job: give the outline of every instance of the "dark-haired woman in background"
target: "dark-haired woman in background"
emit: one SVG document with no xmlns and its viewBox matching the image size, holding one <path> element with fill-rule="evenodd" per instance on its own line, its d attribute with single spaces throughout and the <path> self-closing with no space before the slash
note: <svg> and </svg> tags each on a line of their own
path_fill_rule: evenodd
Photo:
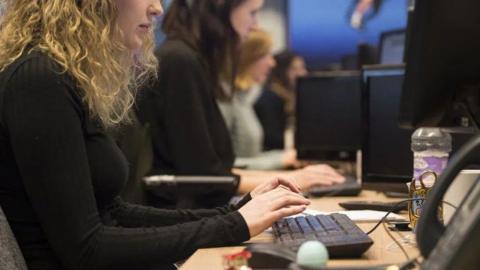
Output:
<svg viewBox="0 0 480 270">
<path fill-rule="evenodd" d="M 307 71 L 304 60 L 302 57 L 291 52 L 284 52 L 275 56 L 276 66 L 272 71 L 270 82 L 267 85 L 255 104 L 255 110 L 264 130 L 264 151 L 272 150 L 285 149 L 285 132 L 289 129 L 293 127 L 295 112 L 295 92 L 297 79 L 307 75 Z"/>
<path fill-rule="evenodd" d="M 160 64 L 157 83 L 147 88 L 138 100 L 138 116 L 141 122 L 150 123 L 154 155 L 153 174 L 198 175 L 211 175 L 215 176 L 232 175 L 232 169 L 235 158 L 228 132 L 215 100 L 216 96 L 223 99 L 227 98 L 220 85 L 221 75 L 233 77 L 232 62 L 242 38 L 246 37 L 256 23 L 256 12 L 263 6 L 263 0 L 215 0 L 211 1 L 195 0 L 179 0 L 172 3 L 163 21 L 162 30 L 168 38 L 156 51 Z M 170 207 L 213 207 L 223 204 L 236 194 L 237 187 L 228 189 L 208 186 L 209 187 L 197 187 L 193 193 L 183 194 L 184 190 L 170 192 L 163 192 L 155 199 L 157 204 Z"/>
<path fill-rule="evenodd" d="M 192 0 L 179 0 L 173 2 L 165 17 L 162 28 L 168 39 L 155 52 L 160 61 L 158 83 L 149 87 L 139 99 L 138 114 L 140 121 L 151 124 L 154 153 L 154 174 L 199 175 L 231 175 L 235 157 L 228 130 L 215 100 L 231 100 L 231 93 L 224 91 L 224 84 L 233 84 L 236 63 L 241 44 L 256 25 L 256 14 L 263 4 L 264 0 L 214 0 L 210 1 Z M 262 182 L 262 178 L 274 176 L 270 173 L 237 171 L 241 176 L 238 187 L 228 189 L 212 186 L 199 186 L 192 190 L 177 189 L 170 193 L 165 190 L 155 201 L 161 205 L 184 207 L 214 207 L 224 203 L 237 193 L 246 193 Z M 300 185 L 308 181 L 319 181 L 319 177 L 330 175 L 332 168 L 319 167 L 282 175 L 289 179 L 302 179 L 296 183 Z"/>
</svg>

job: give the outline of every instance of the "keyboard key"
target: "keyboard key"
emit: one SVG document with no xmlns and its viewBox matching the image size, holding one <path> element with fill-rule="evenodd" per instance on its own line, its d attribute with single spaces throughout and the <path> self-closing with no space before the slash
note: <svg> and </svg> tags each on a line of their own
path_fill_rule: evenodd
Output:
<svg viewBox="0 0 480 270">
<path fill-rule="evenodd" d="M 302 232 L 295 219 L 293 218 L 289 218 L 288 220 L 287 218 L 288 226 L 289 227 L 292 234 L 298 233 L 301 233 Z"/>
<path fill-rule="evenodd" d="M 297 217 L 296 220 L 301 229 L 304 234 L 312 234 L 314 232 L 310 225 L 307 221 L 305 217 Z"/>
<path fill-rule="evenodd" d="M 321 232 L 325 232 L 325 231 L 324 227 L 323 227 L 315 216 L 307 216 L 306 218 L 309 223 L 312 227 L 314 231 L 318 233 Z"/>
<path fill-rule="evenodd" d="M 336 214 L 324 215 L 300 217 L 283 219 L 275 223 L 272 227 L 276 241 L 286 246 L 293 251 L 297 251 L 303 242 L 313 240 L 317 240 L 324 243 L 332 257 L 357 257 L 364 253 L 373 243 L 370 237 L 363 232 L 358 226 L 345 215 Z"/>
</svg>

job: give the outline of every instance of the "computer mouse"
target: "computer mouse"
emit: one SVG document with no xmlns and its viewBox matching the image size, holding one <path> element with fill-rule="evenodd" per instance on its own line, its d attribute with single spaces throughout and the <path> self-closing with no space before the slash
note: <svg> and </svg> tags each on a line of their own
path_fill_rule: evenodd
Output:
<svg viewBox="0 0 480 270">
<path fill-rule="evenodd" d="M 296 253 L 292 251 L 286 247 L 279 244 L 271 243 L 257 243 L 248 245 L 246 249 L 253 255 L 249 260 L 249 266 L 254 269 L 286 269 L 290 264 L 296 260 Z"/>
</svg>

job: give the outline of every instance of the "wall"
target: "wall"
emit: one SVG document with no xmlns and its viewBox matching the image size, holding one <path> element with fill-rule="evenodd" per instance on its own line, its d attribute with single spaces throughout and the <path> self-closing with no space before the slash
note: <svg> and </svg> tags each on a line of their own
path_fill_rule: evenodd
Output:
<svg viewBox="0 0 480 270">
<path fill-rule="evenodd" d="M 287 49 L 287 34 L 288 36 L 287 27 L 288 22 L 287 18 L 288 11 L 287 13 L 288 0 L 266 0 L 264 7 L 258 14 L 258 23 L 260 27 L 268 31 L 272 34 L 274 42 L 274 52 L 278 52 Z M 296 1 L 301 1 L 299 0 L 293 0 Z"/>
</svg>

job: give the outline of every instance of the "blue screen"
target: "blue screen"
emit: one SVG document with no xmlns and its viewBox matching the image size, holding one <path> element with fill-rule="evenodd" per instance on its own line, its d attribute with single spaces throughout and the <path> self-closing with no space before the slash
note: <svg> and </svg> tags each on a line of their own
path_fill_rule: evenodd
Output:
<svg viewBox="0 0 480 270">
<path fill-rule="evenodd" d="M 406 27 L 408 0 L 384 0 L 378 12 L 371 15 L 370 19 L 366 21 L 363 28 L 359 30 L 353 28 L 350 24 L 350 20 L 353 9 L 358 0 L 289 0 L 289 44 L 291 49 L 305 58 L 310 67 L 317 68 L 326 68 L 335 63 L 340 63 L 342 56 L 356 54 L 358 43 L 366 43 L 377 46 L 382 32 Z"/>
</svg>

